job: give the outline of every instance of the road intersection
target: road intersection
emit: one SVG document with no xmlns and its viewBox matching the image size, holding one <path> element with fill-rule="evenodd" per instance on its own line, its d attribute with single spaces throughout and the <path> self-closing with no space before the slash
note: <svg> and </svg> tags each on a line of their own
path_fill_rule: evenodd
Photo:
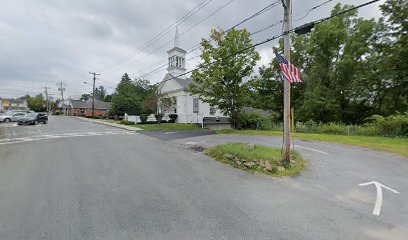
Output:
<svg viewBox="0 0 408 240">
<path fill-rule="evenodd" d="M 408 232 L 407 178 L 408 160 L 398 155 L 336 144 L 310 141 L 297 141 L 298 149 L 309 162 L 302 174 L 294 177 L 274 178 L 245 172 L 213 160 L 196 150 L 228 142 L 249 142 L 280 147 L 281 137 L 265 137 L 211 134 L 207 132 L 132 132 L 77 119 L 64 117 L 51 117 L 48 125 L 24 126 L 0 125 L 0 239 L 209 239 L 405 239 Z M 381 213 L 377 216 L 372 214 L 377 192 L 376 187 L 357 184 L 376 181 L 396 190 L 400 193 L 384 192 Z"/>
</svg>

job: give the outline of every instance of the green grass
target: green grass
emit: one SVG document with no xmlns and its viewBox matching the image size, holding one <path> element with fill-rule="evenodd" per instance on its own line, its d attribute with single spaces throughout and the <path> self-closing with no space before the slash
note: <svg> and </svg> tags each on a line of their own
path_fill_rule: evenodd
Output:
<svg viewBox="0 0 408 240">
<path fill-rule="evenodd" d="M 291 154 L 295 156 L 294 157 L 289 166 L 287 164 L 283 164 L 282 159 L 281 150 L 277 148 L 260 145 L 255 145 L 255 148 L 249 150 L 244 147 L 248 144 L 242 143 L 231 143 L 229 144 L 221 145 L 206 149 L 204 153 L 221 162 L 226 163 L 238 168 L 252 172 L 258 172 L 274 176 L 285 176 L 290 175 L 299 174 L 304 165 L 304 160 L 296 151 Z M 268 161 L 272 166 L 271 172 L 260 166 L 247 167 L 242 164 L 239 164 L 233 159 L 237 157 L 244 162 L 254 162 L 259 164 L 261 160 L 264 161 Z M 280 166 L 286 166 L 285 170 L 279 171 L 278 168 Z"/>
<path fill-rule="evenodd" d="M 295 133 L 295 138 L 307 140 L 314 140 L 328 142 L 332 142 L 351 145 L 363 147 L 372 149 L 377 150 L 389 152 L 396 153 L 408 158 L 408 138 L 400 138 L 382 137 L 378 136 L 374 137 L 366 136 L 348 136 L 340 135 L 318 134 L 299 133 Z M 273 136 L 281 136 L 283 132 L 277 131 L 272 131 L 250 130 L 222 130 L 217 133 L 224 134 L 233 134 L 250 135 Z"/>
<path fill-rule="evenodd" d="M 192 124 L 172 123 L 164 123 L 160 124 L 139 124 L 131 125 L 131 126 L 143 129 L 144 130 L 202 130 L 202 128 L 201 128 L 196 125 Z"/>
</svg>

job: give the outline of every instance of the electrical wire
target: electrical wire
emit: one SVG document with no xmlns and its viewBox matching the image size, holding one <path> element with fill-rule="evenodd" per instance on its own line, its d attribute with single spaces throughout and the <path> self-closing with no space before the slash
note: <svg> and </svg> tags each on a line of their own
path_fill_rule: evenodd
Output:
<svg viewBox="0 0 408 240">
<path fill-rule="evenodd" d="M 102 70 L 99 71 L 105 71 L 114 67 L 118 64 L 124 63 L 125 62 L 135 54 L 136 54 L 142 51 L 167 34 L 177 26 L 192 16 L 210 3 L 213 0 L 204 0 L 197 5 L 174 23 L 167 27 L 155 36 L 150 40 L 140 47 L 132 50 L 129 54 L 124 57 L 121 58 L 116 61 L 111 65 L 102 69 Z"/>
<path fill-rule="evenodd" d="M 194 71 L 207 67 L 231 57 L 244 52 L 248 50 L 267 43 L 272 41 L 287 34 L 292 33 L 294 32 L 296 28 L 293 28 L 286 32 L 283 32 L 270 38 L 260 42 L 252 45 L 234 53 L 227 55 L 226 57 L 215 60 L 213 62 L 197 67 L 194 69 L 179 75 L 175 76 L 172 77 L 161 82 L 163 82 L 168 81 L 177 78 L 181 77 L 193 72 Z M 349 12 L 374 3 L 379 1 L 381 0 L 374 0 L 367 2 L 340 12 L 337 13 L 328 17 L 317 20 L 312 22 L 312 23 L 316 25 L 334 18 Z"/>
</svg>

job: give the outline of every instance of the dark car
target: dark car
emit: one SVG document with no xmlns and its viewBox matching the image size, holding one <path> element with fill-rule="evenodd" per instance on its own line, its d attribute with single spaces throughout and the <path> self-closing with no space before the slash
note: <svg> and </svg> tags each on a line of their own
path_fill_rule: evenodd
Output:
<svg viewBox="0 0 408 240">
<path fill-rule="evenodd" d="M 19 119 L 18 121 L 18 125 L 36 125 L 39 123 L 47 124 L 48 120 L 48 116 L 46 114 L 42 113 L 29 113 Z"/>
</svg>

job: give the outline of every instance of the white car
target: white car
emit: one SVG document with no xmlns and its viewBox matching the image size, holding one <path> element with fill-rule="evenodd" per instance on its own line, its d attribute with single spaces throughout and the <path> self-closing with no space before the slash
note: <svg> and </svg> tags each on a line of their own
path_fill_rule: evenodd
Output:
<svg viewBox="0 0 408 240">
<path fill-rule="evenodd" d="M 14 122 L 19 120 L 19 119 L 27 114 L 26 112 L 7 112 L 2 115 L 0 115 L 0 122 Z"/>
</svg>

